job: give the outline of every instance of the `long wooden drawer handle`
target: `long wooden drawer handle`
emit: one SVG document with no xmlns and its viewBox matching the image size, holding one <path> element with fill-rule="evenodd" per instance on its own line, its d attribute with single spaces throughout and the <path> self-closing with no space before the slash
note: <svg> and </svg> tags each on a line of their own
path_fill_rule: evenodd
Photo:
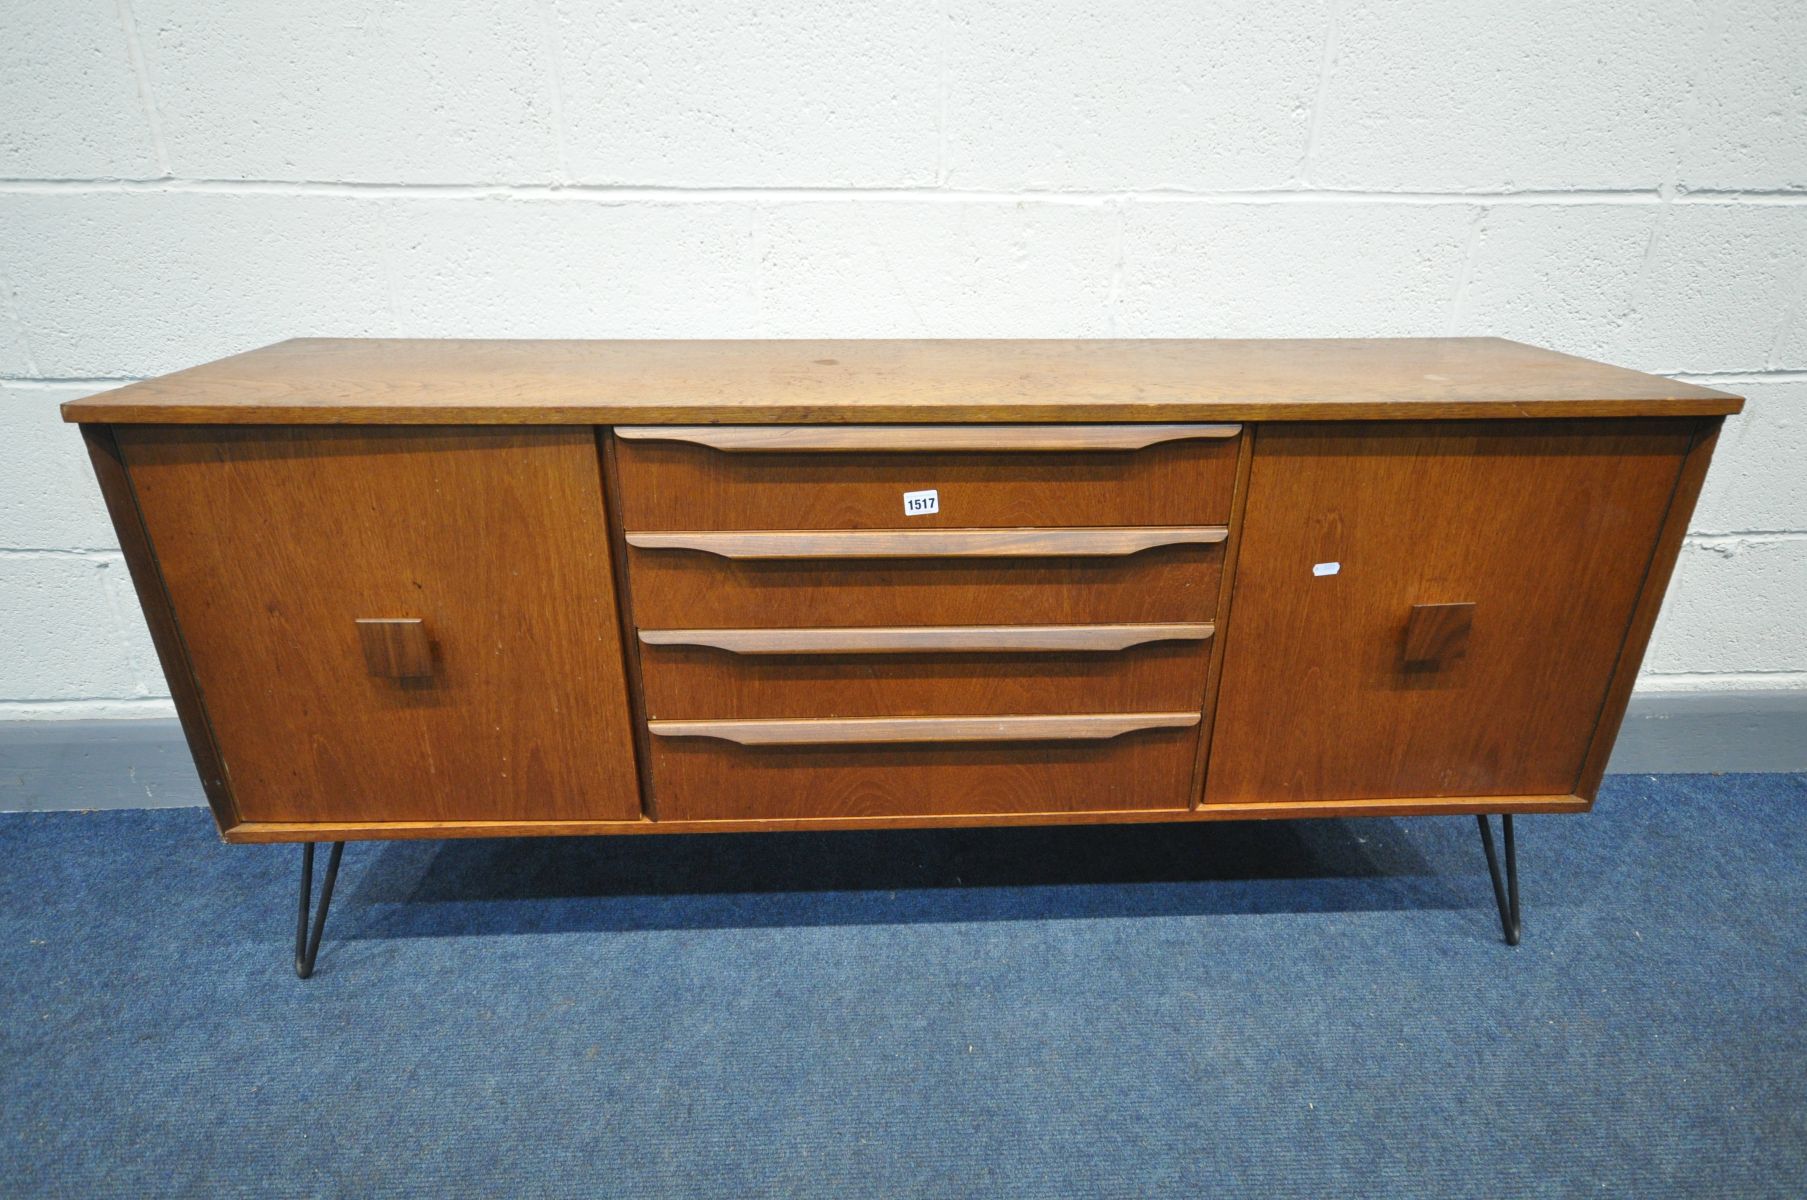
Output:
<svg viewBox="0 0 1807 1200">
<path fill-rule="evenodd" d="M 1145 623 L 1105 625 L 862 627 L 734 629 L 640 630 L 639 639 L 647 645 L 704 647 L 745 655 L 879 654 L 929 652 L 995 652 L 1116 651 L 1154 642 L 1207 640 L 1215 633 L 1211 623 Z"/>
<path fill-rule="evenodd" d="M 1175 441 L 1234 438 L 1242 429 L 1239 424 L 1131 424 L 1123 425 L 929 425 L 825 426 L 617 426 L 616 435 L 626 440 L 683 442 L 726 452 L 958 452 L 963 451 L 1012 452 L 1127 451 Z"/>
<path fill-rule="evenodd" d="M 1139 730 L 1196 726 L 1201 718 L 1198 712 L 1156 712 L 1148 713 L 1041 716 L 793 719 L 777 720 L 653 720 L 646 723 L 651 734 L 662 737 L 702 737 L 724 740 L 747 746 L 768 746 L 1109 740 Z"/>
<path fill-rule="evenodd" d="M 1126 556 L 1166 545 L 1219 543 L 1228 536 L 1225 526 L 1198 527 L 1122 527 L 1046 529 L 857 530 L 849 531 L 638 532 L 625 534 L 628 545 L 644 549 L 674 549 L 699 551 L 730 559 L 759 560 L 808 559 L 880 559 L 938 557 L 1065 557 Z"/>
</svg>

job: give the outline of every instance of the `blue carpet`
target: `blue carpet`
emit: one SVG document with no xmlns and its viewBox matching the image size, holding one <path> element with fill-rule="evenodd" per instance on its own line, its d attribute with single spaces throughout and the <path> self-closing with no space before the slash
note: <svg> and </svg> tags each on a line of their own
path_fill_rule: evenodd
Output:
<svg viewBox="0 0 1807 1200">
<path fill-rule="evenodd" d="M 591 1196 L 1801 1196 L 1807 1174 L 1807 776 L 1611 777 L 1594 815 L 1520 818 L 1526 944 L 1503 946 L 1472 818 L 1135 827 L 349 845 L 316 979 L 298 982 L 290 964 L 297 849 L 221 846 L 198 809 L 0 816 L 0 1192 L 10 1196 L 276 1195 Z"/>
</svg>

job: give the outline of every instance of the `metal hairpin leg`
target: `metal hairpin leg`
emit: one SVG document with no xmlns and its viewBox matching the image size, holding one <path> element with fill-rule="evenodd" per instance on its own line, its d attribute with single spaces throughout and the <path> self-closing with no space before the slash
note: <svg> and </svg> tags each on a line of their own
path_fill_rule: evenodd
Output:
<svg viewBox="0 0 1807 1200">
<path fill-rule="evenodd" d="M 296 973 L 304 981 L 312 975 L 345 844 L 340 841 L 333 844 L 322 888 L 320 904 L 314 919 L 310 937 L 309 922 L 315 843 L 303 843 L 295 960 Z"/>
<path fill-rule="evenodd" d="M 1500 868 L 1487 814 L 1476 814 L 1506 944 L 1515 946 L 1519 944 L 1521 931 L 1520 906 L 1513 820 L 1512 814 L 1502 814 L 1505 867 L 1505 880 L 1502 884 Z"/>
</svg>

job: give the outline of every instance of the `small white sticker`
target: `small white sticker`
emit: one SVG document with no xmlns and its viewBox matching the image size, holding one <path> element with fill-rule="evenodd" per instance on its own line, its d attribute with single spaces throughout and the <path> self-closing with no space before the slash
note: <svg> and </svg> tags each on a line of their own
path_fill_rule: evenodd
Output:
<svg viewBox="0 0 1807 1200">
<path fill-rule="evenodd" d="M 930 489 L 903 493 L 903 508 L 906 516 L 918 516 L 938 513 L 939 509 L 938 489 Z"/>
<path fill-rule="evenodd" d="M 1332 576 L 1337 575 L 1340 570 L 1340 562 L 1324 562 L 1315 564 L 1312 569 L 1313 575 L 1317 577 Z"/>
</svg>

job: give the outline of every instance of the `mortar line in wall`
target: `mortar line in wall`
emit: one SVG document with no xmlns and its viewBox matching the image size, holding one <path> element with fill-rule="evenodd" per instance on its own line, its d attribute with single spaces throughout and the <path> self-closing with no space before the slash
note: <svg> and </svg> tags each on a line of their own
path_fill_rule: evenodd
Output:
<svg viewBox="0 0 1807 1200">
<path fill-rule="evenodd" d="M 1766 356 L 1766 365 L 1773 367 L 1780 357 L 1790 334 L 1807 309 L 1807 266 L 1803 266 L 1793 289 L 1789 302 L 1784 306 L 1780 321 Z"/>
<path fill-rule="evenodd" d="M 146 120 L 153 156 L 161 175 L 167 178 L 172 174 L 170 160 L 142 46 L 130 0 L 116 0 L 117 13 L 126 38 L 128 53 Z"/>
<path fill-rule="evenodd" d="M 57 707 L 79 705 L 89 705 L 115 707 L 126 705 L 135 707 L 144 706 L 146 702 L 166 702 L 170 698 L 147 695 L 128 695 L 120 696 L 98 695 L 92 696 L 53 698 L 23 697 L 8 697 L 0 700 L 0 718 L 4 715 L 8 706 Z"/>
<path fill-rule="evenodd" d="M 1685 59 L 1687 63 L 1677 112 L 1678 118 L 1675 137 L 1670 144 L 1670 155 L 1663 189 L 1666 202 L 1679 199 L 1682 193 L 1681 180 L 1698 133 L 1698 119 L 1701 107 L 1699 85 L 1701 72 L 1713 59 L 1714 48 L 1724 35 L 1729 17 L 1730 0 L 1710 0 L 1705 6 L 1706 14 L 1692 49 Z"/>
<path fill-rule="evenodd" d="M 19 304 L 16 288 L 9 276 L 0 276 L 0 307 L 3 311 L 7 326 L 11 329 L 13 336 L 23 355 L 27 369 L 35 376 L 38 371 L 38 364 Z"/>
<path fill-rule="evenodd" d="M 142 705 L 147 701 L 154 703 L 169 700 L 168 696 L 6 696 L 0 699 L 0 713 L 5 711 L 4 705 Z"/>
<path fill-rule="evenodd" d="M 150 707 L 172 703 L 169 695 L 138 694 L 134 695 L 90 695 L 78 697 L 10 697 L 0 698 L 0 715 L 4 715 L 6 708 L 16 706 L 71 706 L 92 705 Z"/>
<path fill-rule="evenodd" d="M 767 234 L 764 208 L 755 207 L 749 212 L 748 233 L 748 281 L 752 311 L 754 333 L 760 337 L 770 337 L 770 323 L 765 314 L 763 258 Z"/>
<path fill-rule="evenodd" d="M 1631 327 L 1639 301 L 1645 294 L 1647 280 L 1666 229 L 1668 217 L 1671 211 L 1670 194 L 1665 184 L 1658 194 L 1659 210 L 1650 224 L 1650 230 L 1630 286 L 1626 291 L 1624 303 L 1614 318 L 1612 340 L 1607 344 L 1616 345 Z"/>
<path fill-rule="evenodd" d="M 391 214 L 391 205 L 373 206 L 372 217 L 374 231 L 377 235 L 375 257 L 391 336 L 399 336 L 401 329 L 401 308 L 392 252 L 392 239 L 386 235 L 388 222 Z"/>
<path fill-rule="evenodd" d="M 41 374 L 19 375 L 0 373 L 0 382 L 8 386 L 58 388 L 83 386 L 104 387 L 115 387 L 141 381 L 151 376 L 79 377 L 46 376 Z"/>
<path fill-rule="evenodd" d="M 1099 205 L 1124 196 L 1151 203 L 1255 204 L 1280 203 L 1553 205 L 1568 204 L 1660 204 L 1664 199 L 1656 188 L 1618 188 L 1464 191 L 1276 187 L 1245 189 L 968 189 L 928 186 L 714 187 L 602 184 L 411 183 L 301 180 L 239 180 L 192 178 L 139 179 L 117 178 L 54 179 L 0 178 L 0 194 L 169 194 L 300 195 L 381 198 L 428 196 L 438 199 L 536 198 L 609 203 L 658 202 L 672 203 L 791 202 L 893 199 L 951 203 L 1033 203 Z M 1807 191 L 1774 197 L 1776 203 L 1807 204 Z M 1748 201 L 1728 195 L 1696 202 L 1735 205 Z"/>
<path fill-rule="evenodd" d="M 1652 670 L 1645 673 L 1646 678 L 1715 677 L 1722 678 L 1762 676 L 1797 676 L 1807 678 L 1807 671 L 1786 668 L 1776 669 L 1753 668 L 1739 671 Z"/>
<path fill-rule="evenodd" d="M 1782 681 L 1807 681 L 1807 671 L 1785 670 L 1751 670 L 1724 672 L 1692 671 L 1670 671 L 1656 670 L 1648 671 L 1639 676 L 1638 685 L 1663 681 L 1687 680 L 1694 682 L 1723 681 L 1739 681 L 1772 683 Z M 1649 691 L 1662 691 L 1661 687 L 1643 689 Z"/>
<path fill-rule="evenodd" d="M 935 187 L 944 187 L 948 178 L 947 153 L 948 75 L 948 49 L 952 16 L 947 0 L 943 0 L 937 7 L 937 54 L 938 86 L 936 128 L 936 157 L 933 175 Z"/>
<path fill-rule="evenodd" d="M 1763 205 L 1786 205 L 1798 203 L 1807 198 L 1807 191 L 1789 188 L 1740 190 L 1726 189 L 1687 189 L 1678 186 L 1671 200 L 1678 204 L 1712 204 L 1739 203 L 1758 206 Z"/>
<path fill-rule="evenodd" d="M 122 554 L 114 553 L 93 558 L 103 573 L 100 581 L 106 604 L 114 623 L 114 632 L 123 655 L 137 682 L 136 697 L 151 697 L 153 686 L 164 682 L 160 665 L 153 656 L 148 664 L 139 653 L 139 639 L 134 637 L 135 628 L 143 629 L 143 617 L 136 604 L 120 595 L 122 577 L 129 586 Z"/>
<path fill-rule="evenodd" d="M 1328 10 L 1316 84 L 1308 113 L 1305 143 L 1295 174 L 1295 180 L 1302 187 L 1309 187 L 1311 170 L 1315 157 L 1325 98 L 1338 47 L 1337 42 L 1343 4 L 1339 0 Z"/>
<path fill-rule="evenodd" d="M 1125 201 L 1112 201 L 1108 207 L 1114 217 L 1112 231 L 1113 243 L 1112 264 L 1105 301 L 1106 307 L 1106 329 L 1111 337 L 1118 337 L 1120 332 L 1120 311 L 1123 295 L 1123 285 L 1126 274 L 1126 235 L 1127 215 Z"/>
<path fill-rule="evenodd" d="M 1737 384 L 1743 382 L 1807 382 L 1807 370 L 1792 368 L 1760 368 L 1755 370 L 1710 372 L 1676 371 L 1658 371 L 1650 373 L 1670 378 L 1694 382 Z"/>
<path fill-rule="evenodd" d="M 1468 290 L 1474 273 L 1484 235 L 1485 223 L 1489 211 L 1486 206 L 1478 206 L 1471 220 L 1463 258 L 1462 270 L 1452 299 L 1444 333 L 1452 336 L 1460 326 L 1464 312 Z"/>
<path fill-rule="evenodd" d="M 1707 547 L 1732 542 L 1789 542 L 1807 540 L 1807 530 L 1779 529 L 1775 530 L 1755 530 L 1724 532 L 1689 532 L 1684 539 L 1686 544 Z"/>
<path fill-rule="evenodd" d="M 546 67 L 548 88 L 549 121 L 553 138 L 559 181 L 562 185 L 571 179 L 563 100 L 562 59 L 549 0 L 535 0 L 534 6 L 540 23 L 543 51 L 547 57 Z"/>
</svg>

